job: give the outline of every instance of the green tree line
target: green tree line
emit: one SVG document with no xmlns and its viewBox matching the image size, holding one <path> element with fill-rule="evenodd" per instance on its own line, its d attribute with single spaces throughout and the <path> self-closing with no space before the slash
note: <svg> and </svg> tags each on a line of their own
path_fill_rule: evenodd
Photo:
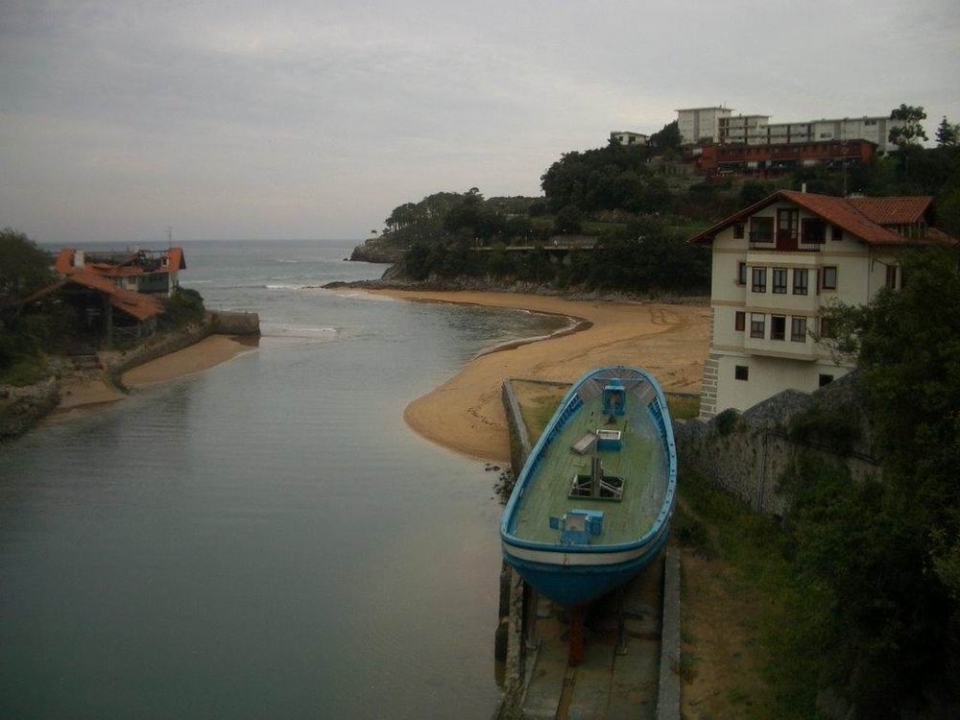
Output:
<svg viewBox="0 0 960 720">
<path fill-rule="evenodd" d="M 905 286 L 898 292 L 884 288 L 868 307 L 837 307 L 830 315 L 841 330 L 837 348 L 856 357 L 859 370 L 857 382 L 883 464 L 883 477 L 854 482 L 845 467 L 809 458 L 800 460 L 781 483 L 794 499 L 785 524 L 798 592 L 803 601 L 796 614 L 796 654 L 815 659 L 813 682 L 849 700 L 861 718 L 955 717 L 960 708 L 960 456 L 960 279 L 956 249 L 933 249 L 908 253 L 903 259 Z M 823 437 L 849 436 L 849 413 L 819 419 Z"/>
</svg>

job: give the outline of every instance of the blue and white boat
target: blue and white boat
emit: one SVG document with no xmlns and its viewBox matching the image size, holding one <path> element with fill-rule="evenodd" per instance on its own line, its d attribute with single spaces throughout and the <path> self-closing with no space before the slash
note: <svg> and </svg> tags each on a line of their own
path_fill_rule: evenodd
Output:
<svg viewBox="0 0 960 720">
<path fill-rule="evenodd" d="M 553 601 L 568 606 L 582 606 L 627 582 L 655 558 L 667 540 L 675 501 L 677 461 L 672 426 L 664 394 L 653 376 L 639 368 L 618 366 L 595 369 L 582 377 L 568 392 L 523 466 L 500 521 L 503 556 L 536 590 Z"/>
</svg>

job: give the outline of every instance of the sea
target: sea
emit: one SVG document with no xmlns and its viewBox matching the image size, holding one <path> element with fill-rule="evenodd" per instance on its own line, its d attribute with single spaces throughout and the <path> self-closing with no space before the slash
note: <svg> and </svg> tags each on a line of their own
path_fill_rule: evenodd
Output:
<svg viewBox="0 0 960 720">
<path fill-rule="evenodd" d="M 58 418 L 0 447 L 0 718 L 490 718 L 499 700 L 494 658 L 500 574 L 498 472 L 485 461 L 456 454 L 415 435 L 401 418 L 406 404 L 450 378 L 469 360 L 489 347 L 554 331 L 563 320 L 518 311 L 395 300 L 355 290 L 325 290 L 324 283 L 379 278 L 386 266 L 345 261 L 356 241 L 277 241 L 185 241 L 181 285 L 200 291 L 208 308 L 259 312 L 262 334 L 257 348 L 204 372 L 135 390 L 119 403 Z M 88 250 L 131 247 L 85 245 Z"/>
</svg>

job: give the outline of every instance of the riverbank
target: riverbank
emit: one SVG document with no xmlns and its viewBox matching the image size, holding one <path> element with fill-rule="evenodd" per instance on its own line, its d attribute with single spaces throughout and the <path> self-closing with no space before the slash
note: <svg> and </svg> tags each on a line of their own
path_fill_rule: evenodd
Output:
<svg viewBox="0 0 960 720">
<path fill-rule="evenodd" d="M 196 373 L 214 367 L 256 347 L 257 339 L 244 337 L 222 335 L 211 335 L 187 347 L 158 357 L 121 374 L 120 379 L 123 386 L 132 389 L 158 382 L 168 381 Z M 80 409 L 86 410 L 123 399 L 126 395 L 104 379 L 103 372 L 77 371 L 68 373 L 60 380 L 60 400 L 54 411 L 56 418 Z M 103 353 L 107 362 L 111 360 L 111 353 Z"/>
<path fill-rule="evenodd" d="M 501 400 L 501 384 L 504 378 L 529 378 L 571 383 L 590 368 L 606 365 L 625 364 L 638 365 L 652 371 L 665 391 L 698 392 L 709 343 L 710 311 L 708 304 L 673 304 L 637 301 L 609 301 L 569 300 L 556 296 L 480 291 L 430 291 L 383 289 L 368 289 L 372 293 L 409 301 L 445 302 L 517 309 L 569 316 L 579 321 L 574 331 L 532 343 L 508 346 L 475 358 L 449 381 L 411 403 L 403 416 L 410 427 L 425 438 L 466 455 L 509 463 L 510 453 L 506 415 Z"/>
<path fill-rule="evenodd" d="M 257 346 L 260 334 L 258 314 L 216 311 L 207 313 L 203 322 L 160 336 L 155 336 L 127 351 L 104 351 L 80 357 L 54 359 L 55 375 L 38 384 L 21 388 L 0 387 L 0 439 L 20 436 L 39 422 L 62 419 L 116 402 L 124 398 L 127 389 L 181 377 L 213 367 Z"/>
</svg>

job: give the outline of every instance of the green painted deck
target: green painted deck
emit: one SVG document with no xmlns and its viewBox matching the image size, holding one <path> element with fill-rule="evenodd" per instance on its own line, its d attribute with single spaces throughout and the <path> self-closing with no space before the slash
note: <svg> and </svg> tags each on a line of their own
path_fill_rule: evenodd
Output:
<svg viewBox="0 0 960 720">
<path fill-rule="evenodd" d="M 553 543 L 559 541 L 560 532 L 549 527 L 549 517 L 561 517 L 571 509 L 600 510 L 604 512 L 603 533 L 591 541 L 592 546 L 630 542 L 640 539 L 652 526 L 661 510 L 666 490 L 667 458 L 657 429 L 644 401 L 629 393 L 626 414 L 610 425 L 602 414 L 602 399 L 599 394 L 588 400 L 544 451 L 544 456 L 529 483 L 516 511 L 512 535 L 519 539 L 537 542 Z M 624 477 L 623 495 L 620 502 L 586 497 L 568 498 L 575 474 L 590 474 L 591 458 L 595 452 L 602 459 L 604 475 Z M 622 430 L 623 447 L 618 451 L 602 450 L 579 455 L 572 448 L 586 433 L 599 429 Z"/>
</svg>

